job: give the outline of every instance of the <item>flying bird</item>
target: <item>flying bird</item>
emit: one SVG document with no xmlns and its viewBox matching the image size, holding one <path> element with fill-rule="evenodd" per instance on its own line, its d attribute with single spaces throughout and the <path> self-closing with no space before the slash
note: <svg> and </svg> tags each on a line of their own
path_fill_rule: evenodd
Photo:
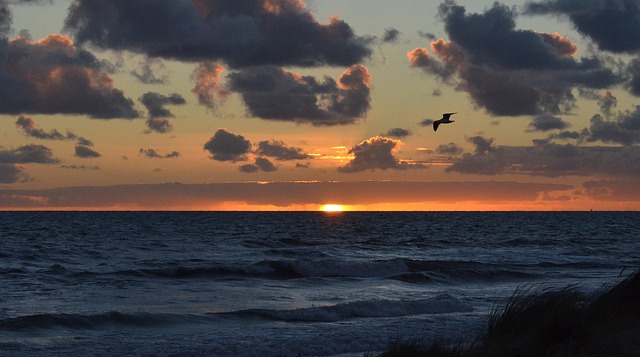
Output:
<svg viewBox="0 0 640 357">
<path fill-rule="evenodd" d="M 433 122 L 433 127 L 434 131 L 437 131 L 437 129 L 440 124 L 446 124 L 455 122 L 451 120 L 450 119 L 451 115 L 456 114 L 458 113 L 453 112 L 455 113 L 444 113 L 441 119 Z"/>
</svg>

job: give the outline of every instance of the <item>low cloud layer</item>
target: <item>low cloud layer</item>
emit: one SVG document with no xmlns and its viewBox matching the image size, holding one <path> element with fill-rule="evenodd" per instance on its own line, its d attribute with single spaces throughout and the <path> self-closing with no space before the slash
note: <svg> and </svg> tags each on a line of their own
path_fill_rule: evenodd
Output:
<svg viewBox="0 0 640 357">
<path fill-rule="evenodd" d="M 521 202 L 534 203 L 547 194 L 563 192 L 574 188 L 569 185 L 511 182 L 367 182 L 310 182 L 248 183 L 227 183 L 195 185 L 178 184 L 140 185 L 129 185 L 98 187 L 86 187 L 81 190 L 73 187 L 44 190 L 0 190 L 0 208 L 30 207 L 53 208 L 57 207 L 74 208 L 111 208 L 124 207 L 144 209 L 199 209 L 223 206 L 225 202 L 245 203 L 249 205 L 269 205 L 273 207 L 285 207 L 308 204 L 321 205 L 330 202 L 342 202 L 354 205 L 368 205 L 380 203 L 450 203 L 475 201 L 489 204 L 516 203 Z"/>
<path fill-rule="evenodd" d="M 554 177 L 567 176 L 624 177 L 632 178 L 640 177 L 640 147 L 579 146 L 572 144 L 559 144 L 543 140 L 535 140 L 533 146 L 499 146 L 495 144 L 494 140 L 480 136 L 475 136 L 466 139 L 476 147 L 474 153 L 466 153 L 454 161 L 447 171 L 468 174 L 492 175 L 513 174 Z"/>
</svg>

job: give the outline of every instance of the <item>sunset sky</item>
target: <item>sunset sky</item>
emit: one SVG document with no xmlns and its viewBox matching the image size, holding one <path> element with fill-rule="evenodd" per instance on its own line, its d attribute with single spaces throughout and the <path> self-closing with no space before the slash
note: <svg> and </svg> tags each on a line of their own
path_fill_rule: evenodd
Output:
<svg viewBox="0 0 640 357">
<path fill-rule="evenodd" d="M 640 210 L 640 0 L 425 1 L 411 0 L 0 0 L 0 209 L 74 209 L 319 210 L 325 204 L 339 205 L 348 210 Z M 431 122 L 452 111 L 454 123 L 433 130 Z"/>
</svg>

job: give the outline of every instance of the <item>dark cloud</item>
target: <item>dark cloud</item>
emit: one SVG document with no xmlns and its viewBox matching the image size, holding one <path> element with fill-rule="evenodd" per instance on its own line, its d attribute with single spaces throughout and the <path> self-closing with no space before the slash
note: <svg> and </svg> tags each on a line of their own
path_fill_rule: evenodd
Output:
<svg viewBox="0 0 640 357">
<path fill-rule="evenodd" d="M 591 180 L 583 183 L 583 193 L 593 199 L 601 201 L 614 201 L 619 202 L 640 201 L 640 191 L 638 188 L 640 182 L 636 181 L 603 180 L 602 180 Z"/>
<path fill-rule="evenodd" d="M 247 159 L 246 155 L 251 152 L 251 145 L 250 141 L 245 139 L 242 135 L 238 135 L 231 133 L 224 129 L 219 129 L 210 140 L 204 145 L 204 149 L 208 151 L 211 155 L 211 159 L 219 161 L 243 161 Z"/>
<path fill-rule="evenodd" d="M 54 157 L 52 152 L 47 146 L 32 144 L 22 146 L 16 149 L 6 149 L 0 146 L 0 163 L 7 164 L 22 164 L 29 163 L 52 164 L 58 163 L 60 161 Z"/>
<path fill-rule="evenodd" d="M 133 1 L 77 0 L 72 3 L 65 24 L 66 29 L 72 33 L 80 44 L 91 44 L 100 48 L 138 52 L 151 57 L 195 61 L 221 60 L 233 68 L 270 64 L 275 65 L 315 66 L 326 65 L 348 66 L 360 62 L 371 55 L 371 39 L 356 36 L 348 23 L 333 17 L 328 24 L 320 24 L 299 0 L 139 0 Z"/>
<path fill-rule="evenodd" d="M 608 143 L 616 143 L 626 145 L 631 145 L 640 143 L 640 106 L 636 106 L 635 111 L 627 111 L 621 112 L 614 116 L 610 119 L 606 119 L 598 114 L 594 115 L 591 119 L 591 123 L 586 136 L 586 140 L 590 142 L 597 141 Z"/>
<path fill-rule="evenodd" d="M 568 123 L 562 120 L 562 118 L 549 114 L 540 114 L 535 116 L 529 125 L 530 128 L 529 131 L 538 131 L 561 130 L 566 128 L 570 125 Z"/>
<path fill-rule="evenodd" d="M 185 100 L 182 96 L 177 93 L 174 93 L 168 96 L 163 95 L 155 92 L 147 92 L 139 98 L 140 102 L 145 106 L 149 113 L 149 117 L 154 118 L 160 118 L 175 117 L 169 110 L 164 107 L 167 105 L 182 105 L 187 104 Z"/>
<path fill-rule="evenodd" d="M 403 138 L 412 135 L 412 132 L 409 130 L 401 128 L 392 128 L 387 131 L 384 135 L 384 136 L 396 138 Z"/>
<path fill-rule="evenodd" d="M 529 14 L 545 14 L 567 16 L 579 32 L 589 37 L 597 44 L 600 49 L 617 53 L 637 53 L 640 49 L 640 3 L 636 0 L 592 0 L 588 1 L 572 0 L 546 0 L 542 1 L 530 1 L 525 4 L 525 11 Z"/>
<path fill-rule="evenodd" d="M 425 127 L 431 127 L 433 125 L 434 119 L 423 119 L 420 123 L 419 121 L 419 125 Z"/>
<path fill-rule="evenodd" d="M 378 169 L 383 170 L 391 169 L 404 170 L 414 168 L 426 168 L 421 165 L 404 162 L 397 158 L 393 153 L 398 150 L 399 142 L 385 137 L 377 136 L 364 141 L 350 149 L 348 152 L 354 156 L 345 166 L 338 167 L 338 171 L 344 173 L 352 173 Z"/>
<path fill-rule="evenodd" d="M 393 28 L 386 28 L 384 34 L 382 38 L 382 41 L 386 43 L 392 43 L 397 42 L 399 38 L 401 33 L 397 29 Z"/>
<path fill-rule="evenodd" d="M 220 75 L 225 69 L 222 65 L 217 62 L 203 62 L 197 67 L 192 76 L 195 82 L 195 85 L 191 92 L 198 97 L 198 103 L 214 110 L 216 106 L 216 100 L 223 100 L 228 96 L 229 92 L 224 86 L 220 84 Z"/>
<path fill-rule="evenodd" d="M 632 94 L 636 96 L 640 96 L 640 59 L 636 58 L 630 62 L 628 68 L 628 72 L 630 76 L 630 79 L 627 85 L 629 90 Z"/>
<path fill-rule="evenodd" d="M 59 159 L 55 158 L 51 150 L 47 146 L 33 144 L 29 144 L 15 149 L 10 149 L 0 146 L 0 183 L 8 183 L 25 182 L 29 180 L 28 174 L 24 173 L 25 168 L 22 164 L 32 163 L 45 164 L 54 164 L 59 163 Z"/>
<path fill-rule="evenodd" d="M 173 131 L 173 126 L 170 121 L 166 118 L 150 118 L 146 120 L 146 124 L 148 128 L 144 133 L 154 133 L 152 132 L 161 133 L 167 133 Z"/>
<path fill-rule="evenodd" d="M 146 149 L 142 148 L 139 150 L 139 154 L 143 155 L 148 158 L 158 158 L 162 159 L 167 158 L 176 158 L 180 157 L 180 153 L 176 151 L 174 151 L 168 154 L 163 155 L 159 154 L 156 150 L 152 149 Z"/>
<path fill-rule="evenodd" d="M 253 164 L 244 164 L 246 165 L 241 165 L 239 168 L 240 171 L 246 173 L 254 173 L 258 171 L 259 169 L 259 167 Z"/>
<path fill-rule="evenodd" d="M 146 58 L 140 62 L 141 71 L 133 70 L 129 73 L 141 83 L 153 85 L 163 85 L 169 83 L 169 78 L 167 75 L 163 75 L 159 76 L 155 74 L 156 70 L 152 67 L 157 67 L 161 70 L 164 69 L 164 66 L 160 60 L 155 60 Z"/>
<path fill-rule="evenodd" d="M 280 141 L 273 140 L 271 141 L 262 141 L 258 143 L 256 151 L 257 155 L 272 157 L 278 160 L 284 161 L 285 160 L 305 160 L 311 157 L 300 148 L 288 147 L 284 142 Z"/>
<path fill-rule="evenodd" d="M 436 152 L 439 154 L 454 155 L 458 155 L 460 154 L 464 151 L 461 147 L 454 143 L 449 143 L 447 144 L 442 144 L 437 147 Z"/>
<path fill-rule="evenodd" d="M 125 97 L 121 90 L 114 88 L 113 82 L 103 64 L 91 53 L 75 46 L 69 37 L 60 35 L 50 35 L 43 39 L 33 42 L 22 36 L 10 41 L 5 38 L 0 39 L 0 113 L 7 114 L 35 113 L 48 114 L 83 114 L 99 119 L 126 118 L 130 119 L 139 117 L 139 113 L 135 110 L 133 101 Z"/>
<path fill-rule="evenodd" d="M 7 0 L 0 0 L 0 36 L 7 36 L 11 32 L 12 18 L 12 14 L 11 10 L 8 5 Z"/>
<path fill-rule="evenodd" d="M 75 156 L 81 158 L 97 158 L 101 157 L 101 154 L 94 150 L 86 146 L 82 145 L 76 145 L 75 148 Z"/>
<path fill-rule="evenodd" d="M 76 139 L 78 139 L 77 143 L 80 145 L 87 146 L 93 146 L 93 142 L 83 137 L 79 137 Z"/>
<path fill-rule="evenodd" d="M 606 91 L 604 95 L 598 100 L 598 105 L 600 106 L 601 112 L 605 117 L 609 117 L 613 115 L 612 109 L 613 110 L 617 105 L 617 99 L 610 91 Z"/>
<path fill-rule="evenodd" d="M 422 70 L 459 90 L 467 92 L 476 105 L 485 109 L 492 115 L 513 116 L 547 114 L 556 115 L 568 113 L 574 109 L 576 100 L 571 93 L 573 88 L 589 88 L 600 89 L 625 82 L 625 75 L 621 74 L 620 63 L 604 56 L 575 58 L 577 48 L 568 37 L 563 37 L 556 33 L 552 34 L 516 29 L 516 10 L 497 2 L 483 13 L 468 14 L 463 6 L 459 6 L 453 1 L 447 0 L 440 5 L 439 12 L 450 40 L 439 39 L 431 42 L 432 57 L 427 48 L 417 48 L 407 54 L 411 65 Z"/>
<path fill-rule="evenodd" d="M 69 132 L 65 135 L 61 133 L 57 130 L 53 128 L 50 132 L 46 132 L 42 129 L 37 126 L 33 118 L 24 115 L 20 115 L 16 122 L 16 127 L 20 129 L 25 135 L 39 139 L 48 140 L 74 140 L 78 137 L 74 134 Z"/>
<path fill-rule="evenodd" d="M 502 174 L 519 174 L 523 175 L 556 177 L 561 176 L 583 176 L 590 175 L 604 177 L 640 177 L 640 147 L 617 147 L 579 146 L 571 144 L 558 144 L 544 140 L 534 140 L 533 146 L 495 146 L 492 139 L 477 136 L 467 139 L 477 147 L 473 154 L 467 153 L 455 161 L 446 171 L 470 174 L 497 175 Z"/>
<path fill-rule="evenodd" d="M 60 167 L 64 169 L 77 170 L 93 170 L 95 171 L 100 170 L 100 167 L 96 166 L 76 165 L 61 165 Z"/>
<path fill-rule="evenodd" d="M 354 65 L 343 72 L 337 83 L 332 79 L 326 76 L 323 82 L 318 82 L 315 78 L 285 71 L 279 67 L 271 66 L 251 67 L 228 75 L 228 87 L 230 91 L 239 93 L 251 114 L 262 119 L 294 122 L 311 124 L 317 126 L 353 124 L 366 115 L 370 105 L 371 77 L 366 67 L 359 65 Z"/>
<path fill-rule="evenodd" d="M 277 170 L 276 166 L 269 160 L 267 158 L 261 157 L 256 157 L 255 161 L 255 165 L 262 171 L 267 172 L 272 172 Z"/>
<path fill-rule="evenodd" d="M 19 182 L 23 182 L 28 180 L 28 176 L 24 172 L 24 166 L 17 164 L 9 164 L 0 162 L 0 183 L 6 183 L 6 184 Z"/>
<path fill-rule="evenodd" d="M 277 170 L 277 168 L 271 161 L 266 158 L 262 157 L 256 157 L 254 164 L 248 164 L 240 166 L 239 169 L 241 172 L 248 173 L 254 173 L 258 171 L 268 172 L 272 172 Z"/>
<path fill-rule="evenodd" d="M 167 118 L 171 118 L 175 117 L 171 111 L 165 108 L 166 105 L 182 105 L 186 104 L 185 99 L 180 95 L 176 93 L 167 96 L 154 92 L 147 92 L 140 97 L 139 100 L 146 108 L 150 117 L 146 122 L 150 132 L 166 133 L 171 131 L 173 127 Z"/>
</svg>

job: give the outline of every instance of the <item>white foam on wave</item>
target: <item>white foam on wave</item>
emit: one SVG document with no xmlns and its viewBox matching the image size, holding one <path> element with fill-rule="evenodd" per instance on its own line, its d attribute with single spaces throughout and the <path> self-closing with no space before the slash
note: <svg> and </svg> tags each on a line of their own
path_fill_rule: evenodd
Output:
<svg viewBox="0 0 640 357">
<path fill-rule="evenodd" d="M 292 322 L 333 322 L 355 318 L 377 318 L 407 316 L 426 314 L 437 314 L 467 312 L 474 311 L 471 306 L 447 294 L 443 294 L 431 298 L 414 300 L 377 300 L 357 301 L 326 306 L 311 307 L 288 310 L 255 309 L 233 312 L 227 314 L 234 314 L 252 316 Z"/>
</svg>

